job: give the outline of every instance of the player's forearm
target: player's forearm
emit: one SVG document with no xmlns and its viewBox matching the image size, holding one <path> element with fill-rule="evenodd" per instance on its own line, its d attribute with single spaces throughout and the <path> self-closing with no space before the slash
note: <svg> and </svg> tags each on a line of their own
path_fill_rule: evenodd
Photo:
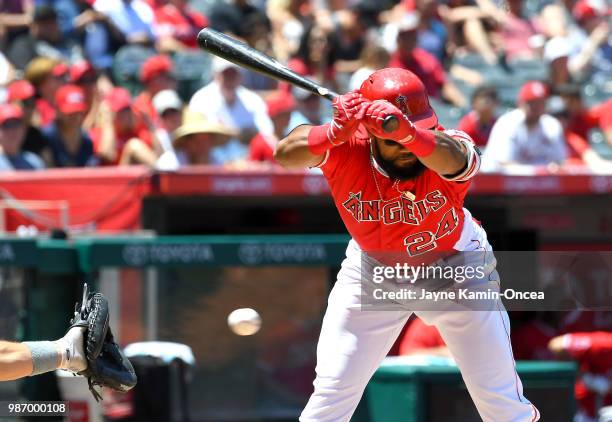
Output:
<svg viewBox="0 0 612 422">
<path fill-rule="evenodd" d="M 486 18 L 488 15 L 482 10 L 475 6 L 461 6 L 454 8 L 450 9 L 447 17 L 450 22 L 455 23 L 464 21 L 470 19 L 477 19 Z"/>
<path fill-rule="evenodd" d="M 33 364 L 30 350 L 24 343 L 16 343 L 4 341 L 0 341 L 0 381 L 7 381 L 29 376 L 33 370 Z"/>
<path fill-rule="evenodd" d="M 281 165 L 286 168 L 297 168 L 312 167 L 321 163 L 323 156 L 313 154 L 310 149 L 308 141 L 308 136 L 313 125 L 301 125 L 292 130 L 286 137 L 277 143 L 274 153 L 274 159 Z"/>
<path fill-rule="evenodd" d="M 28 14 L 11 14 L 5 13 L 7 14 L 0 14 L 0 25 L 6 28 L 13 28 L 26 27 L 32 24 L 32 16 Z"/>
<path fill-rule="evenodd" d="M 419 157 L 419 160 L 427 167 L 439 174 L 447 176 L 456 174 L 466 167 L 467 160 L 466 151 L 462 145 L 453 139 L 441 132 L 435 131 L 435 139 L 436 145 L 434 151 L 429 155 Z"/>
</svg>

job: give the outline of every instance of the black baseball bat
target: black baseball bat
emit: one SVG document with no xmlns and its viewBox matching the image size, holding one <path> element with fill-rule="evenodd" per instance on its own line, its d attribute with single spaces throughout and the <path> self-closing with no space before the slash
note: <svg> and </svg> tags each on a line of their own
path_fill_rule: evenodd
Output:
<svg viewBox="0 0 612 422">
<path fill-rule="evenodd" d="M 338 94 L 322 86 L 311 80 L 296 73 L 269 56 L 231 37 L 210 28 L 205 28 L 199 32 L 197 39 L 199 46 L 204 50 L 238 65 L 278 80 L 284 81 L 330 100 L 337 98 Z M 396 130 L 399 124 L 396 116 L 387 116 L 382 125 L 384 131 L 388 133 Z"/>
</svg>

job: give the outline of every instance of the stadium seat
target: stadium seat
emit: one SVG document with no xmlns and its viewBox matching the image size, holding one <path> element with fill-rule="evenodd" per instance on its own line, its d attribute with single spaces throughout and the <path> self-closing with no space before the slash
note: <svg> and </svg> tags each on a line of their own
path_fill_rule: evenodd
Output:
<svg viewBox="0 0 612 422">
<path fill-rule="evenodd" d="M 592 148 L 603 158 L 610 160 L 612 160 L 612 146 L 605 141 L 604 134 L 600 131 L 594 131 L 589 137 L 589 141 Z"/>
<path fill-rule="evenodd" d="M 583 97 L 587 105 L 590 106 L 606 101 L 612 97 L 612 82 L 605 82 L 600 84 L 596 83 L 592 83 L 584 84 L 582 89 L 583 91 Z"/>
<path fill-rule="evenodd" d="M 542 80 L 547 79 L 548 75 L 548 68 L 544 62 L 540 60 L 518 60 L 511 63 L 511 67 L 515 73 L 521 76 L 525 80 Z"/>
<path fill-rule="evenodd" d="M 435 111 L 438 118 L 440 124 L 446 128 L 455 128 L 458 124 L 459 120 L 464 116 L 465 112 L 459 108 L 445 103 L 439 100 L 435 99 L 430 99 L 430 103 Z"/>
<path fill-rule="evenodd" d="M 141 87 L 139 77 L 140 69 L 145 60 L 157 53 L 153 49 L 135 45 L 128 45 L 119 49 L 115 57 L 112 70 L 113 75 L 117 83 L 121 86 L 126 88 L 133 94 L 139 93 Z"/>
<path fill-rule="evenodd" d="M 173 60 L 175 69 L 175 74 L 178 84 L 178 91 L 182 98 L 188 99 L 200 88 L 212 80 L 211 59 L 211 55 L 205 52 L 197 50 L 188 50 L 183 52 L 178 52 L 173 56 Z"/>
<path fill-rule="evenodd" d="M 469 54 L 460 54 L 453 56 L 453 64 L 464 66 L 473 69 L 477 69 L 487 65 L 480 55 L 476 54 L 469 53 Z"/>
<path fill-rule="evenodd" d="M 190 0 L 189 3 L 192 8 L 197 11 L 207 16 L 208 16 L 208 13 L 216 4 L 225 2 L 222 0 Z"/>
</svg>

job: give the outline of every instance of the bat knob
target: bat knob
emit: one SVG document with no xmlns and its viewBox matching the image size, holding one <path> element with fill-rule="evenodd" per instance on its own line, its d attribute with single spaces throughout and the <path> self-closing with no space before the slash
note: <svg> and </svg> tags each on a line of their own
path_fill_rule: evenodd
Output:
<svg viewBox="0 0 612 422">
<path fill-rule="evenodd" d="M 398 129 L 399 123 L 398 119 L 394 116 L 390 115 L 385 118 L 382 124 L 382 127 L 385 132 L 389 133 L 393 132 Z"/>
</svg>

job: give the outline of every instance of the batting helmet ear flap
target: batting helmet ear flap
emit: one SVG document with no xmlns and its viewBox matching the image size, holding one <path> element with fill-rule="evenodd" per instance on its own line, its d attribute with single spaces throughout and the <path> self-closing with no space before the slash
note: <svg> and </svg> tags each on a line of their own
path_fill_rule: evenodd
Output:
<svg viewBox="0 0 612 422">
<path fill-rule="evenodd" d="M 437 126 L 438 122 L 437 116 L 430 105 L 425 86 L 415 74 L 407 70 L 399 68 L 385 68 L 372 73 L 362 84 L 359 90 L 362 95 L 367 99 L 371 101 L 378 100 L 385 100 L 390 102 L 400 109 L 416 126 L 423 129 L 427 129 Z"/>
</svg>

